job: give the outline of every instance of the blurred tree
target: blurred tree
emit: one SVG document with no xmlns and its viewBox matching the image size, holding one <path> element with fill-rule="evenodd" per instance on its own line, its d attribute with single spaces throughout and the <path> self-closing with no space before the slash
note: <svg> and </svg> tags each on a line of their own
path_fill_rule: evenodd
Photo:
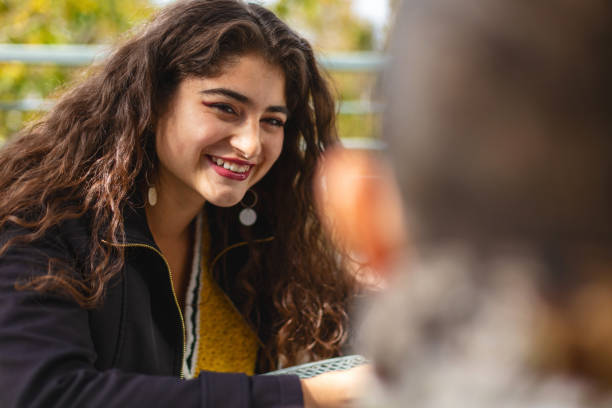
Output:
<svg viewBox="0 0 612 408">
<path fill-rule="evenodd" d="M 97 44 L 114 42 L 119 34 L 124 32 L 137 23 L 147 18 L 154 10 L 146 0 L 0 0 L 0 43 L 47 44 Z M 82 68 L 66 67 L 51 65 L 28 65 L 21 63 L 0 63 L 0 102 L 12 102 L 26 98 L 45 98 L 59 86 L 69 81 Z M 21 128 L 24 122 L 36 116 L 36 112 L 22 112 L 18 110 L 0 110 L 0 138 L 5 138 Z"/>
<path fill-rule="evenodd" d="M 277 14 L 293 28 L 308 39 L 313 45 L 318 55 L 324 56 L 337 52 L 374 51 L 377 47 L 375 39 L 375 28 L 372 23 L 359 17 L 353 12 L 351 0 L 278 0 L 270 6 Z M 334 71 L 330 73 L 340 101 L 370 101 L 376 80 L 376 73 L 355 73 Z M 338 126 L 341 137 L 358 137 L 362 138 L 379 137 L 380 114 L 344 114 L 339 117 Z"/>
<path fill-rule="evenodd" d="M 278 16 L 303 35 L 320 50 L 331 51 L 368 51 L 374 49 L 374 36 L 373 27 L 371 23 L 356 16 L 352 10 L 352 2 L 348 0 L 278 0 L 272 7 Z"/>
</svg>

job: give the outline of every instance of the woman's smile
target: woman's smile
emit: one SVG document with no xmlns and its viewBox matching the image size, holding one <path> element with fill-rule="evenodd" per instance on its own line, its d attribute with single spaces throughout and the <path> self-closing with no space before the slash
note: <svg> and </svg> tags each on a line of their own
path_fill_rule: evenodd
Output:
<svg viewBox="0 0 612 408">
<path fill-rule="evenodd" d="M 207 155 L 207 157 L 211 163 L 213 168 L 219 175 L 235 180 L 243 181 L 247 179 L 254 165 L 254 164 L 242 160 L 218 157 L 218 156 Z"/>
</svg>

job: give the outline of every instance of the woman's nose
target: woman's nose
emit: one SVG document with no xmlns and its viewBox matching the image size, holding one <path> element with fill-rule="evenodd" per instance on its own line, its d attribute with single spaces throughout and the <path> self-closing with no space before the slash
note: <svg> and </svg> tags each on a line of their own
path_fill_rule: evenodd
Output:
<svg viewBox="0 0 612 408">
<path fill-rule="evenodd" d="M 234 149 L 238 152 L 239 155 L 246 159 L 252 159 L 258 156 L 261 152 L 262 146 L 261 147 L 260 128 L 259 121 L 254 120 L 252 121 L 246 121 L 231 139 L 230 143 Z"/>
</svg>

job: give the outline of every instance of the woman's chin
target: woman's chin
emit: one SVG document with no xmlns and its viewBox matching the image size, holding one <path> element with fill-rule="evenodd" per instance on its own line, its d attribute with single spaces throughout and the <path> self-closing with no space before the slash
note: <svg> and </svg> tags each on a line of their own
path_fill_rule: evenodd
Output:
<svg viewBox="0 0 612 408">
<path fill-rule="evenodd" d="M 245 194 L 228 194 L 222 196 L 213 198 L 208 200 L 209 203 L 215 206 L 220 207 L 231 207 L 237 205 L 241 201 Z"/>
</svg>

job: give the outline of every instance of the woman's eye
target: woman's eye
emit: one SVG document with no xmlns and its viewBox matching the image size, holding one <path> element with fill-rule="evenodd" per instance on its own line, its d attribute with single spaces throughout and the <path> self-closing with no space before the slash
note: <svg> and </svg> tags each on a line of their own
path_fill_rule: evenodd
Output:
<svg viewBox="0 0 612 408">
<path fill-rule="evenodd" d="M 208 106 L 209 106 L 224 113 L 231 114 L 236 114 L 236 113 L 235 109 L 231 106 L 226 104 L 218 103 L 214 103 L 212 104 L 208 104 Z"/>
<path fill-rule="evenodd" d="M 275 118 L 268 118 L 263 120 L 273 126 L 280 127 L 284 127 L 285 123 L 285 122 L 279 119 Z"/>
</svg>

